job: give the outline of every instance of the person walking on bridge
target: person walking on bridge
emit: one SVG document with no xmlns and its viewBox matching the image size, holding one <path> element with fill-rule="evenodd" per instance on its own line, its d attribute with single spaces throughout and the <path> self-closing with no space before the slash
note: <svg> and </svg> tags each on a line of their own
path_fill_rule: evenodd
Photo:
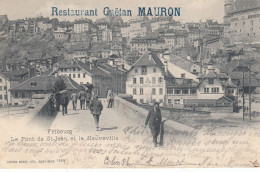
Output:
<svg viewBox="0 0 260 172">
<path fill-rule="evenodd" d="M 77 111 L 76 110 L 77 102 L 78 96 L 75 90 L 71 96 L 72 104 L 73 106 L 73 110 Z"/>
<path fill-rule="evenodd" d="M 97 95 L 93 97 L 95 98 L 91 101 L 90 106 L 90 110 L 92 115 L 93 113 L 94 121 L 96 126 L 96 130 L 99 131 L 100 131 L 99 122 L 99 118 L 103 109 L 103 106 L 100 100 L 98 100 L 98 96 Z"/>
<path fill-rule="evenodd" d="M 149 111 L 148 115 L 145 122 L 145 127 L 144 125 L 145 129 L 149 121 L 149 127 L 151 130 L 151 131 L 153 138 L 154 147 L 155 147 L 159 146 L 157 144 L 157 138 L 160 132 L 160 130 L 162 119 L 161 112 L 159 108 L 159 104 L 160 103 L 156 102 L 155 101 L 153 109 Z"/>
<path fill-rule="evenodd" d="M 83 88 L 82 89 L 79 93 L 80 107 L 82 111 L 82 109 L 85 110 L 85 103 L 86 97 L 86 93 Z"/>
</svg>

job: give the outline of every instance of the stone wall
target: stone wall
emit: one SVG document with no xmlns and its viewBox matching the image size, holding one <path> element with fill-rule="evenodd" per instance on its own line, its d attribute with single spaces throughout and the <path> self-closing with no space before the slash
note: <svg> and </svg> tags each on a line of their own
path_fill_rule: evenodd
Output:
<svg viewBox="0 0 260 172">
<path fill-rule="evenodd" d="M 125 116 L 129 119 L 133 121 L 135 121 L 139 124 L 143 126 L 145 122 L 146 118 L 148 114 L 148 110 L 145 109 L 131 103 L 121 98 L 117 97 L 115 97 L 115 100 L 114 107 L 118 113 Z M 195 129 L 190 127 L 176 122 L 166 117 L 163 117 L 164 127 L 165 130 L 172 131 L 191 132 L 195 131 Z"/>
<path fill-rule="evenodd" d="M 54 112 L 51 111 L 49 95 L 47 94 L 40 94 L 42 95 L 37 95 L 37 97 L 34 97 L 33 99 L 33 103 L 34 109 L 30 112 L 34 115 L 51 116 L 52 116 Z"/>
</svg>

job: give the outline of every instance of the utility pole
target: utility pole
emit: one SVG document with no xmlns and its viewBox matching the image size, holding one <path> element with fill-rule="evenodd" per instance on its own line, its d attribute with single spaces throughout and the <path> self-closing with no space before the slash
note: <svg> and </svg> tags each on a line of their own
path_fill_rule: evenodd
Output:
<svg viewBox="0 0 260 172">
<path fill-rule="evenodd" d="M 250 123 L 251 121 L 251 61 L 249 64 L 249 113 Z"/>
<path fill-rule="evenodd" d="M 6 77 L 5 80 L 5 84 L 6 90 L 5 88 L 6 96 L 7 107 L 8 113 L 8 117 L 9 115 L 9 107 L 8 94 L 7 81 Z"/>
<path fill-rule="evenodd" d="M 118 96 L 118 65 L 116 63 L 116 93 Z"/>
<path fill-rule="evenodd" d="M 244 120 L 245 107 L 245 103 L 244 90 L 244 85 L 245 87 L 244 82 L 244 76 L 245 72 L 244 65 L 243 63 L 243 80 L 242 81 L 243 91 L 242 95 L 243 99 L 243 122 Z"/>
</svg>

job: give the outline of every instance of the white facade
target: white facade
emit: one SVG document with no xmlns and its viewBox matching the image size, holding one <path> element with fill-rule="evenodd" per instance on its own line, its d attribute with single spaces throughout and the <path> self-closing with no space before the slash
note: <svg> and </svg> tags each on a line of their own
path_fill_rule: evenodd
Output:
<svg viewBox="0 0 260 172">
<path fill-rule="evenodd" d="M 92 83 L 92 78 L 91 74 L 82 69 L 82 68 L 75 67 L 73 68 L 62 68 L 58 69 L 57 74 L 58 75 L 65 75 L 69 77 L 79 84 L 86 84 L 87 82 Z"/>
<path fill-rule="evenodd" d="M 77 33 L 81 33 L 86 32 L 90 30 L 90 23 L 86 22 L 80 22 L 78 23 L 74 23 L 74 32 Z"/>
<path fill-rule="evenodd" d="M 142 75 L 142 68 L 141 66 L 139 67 L 135 67 L 129 71 L 127 75 L 126 88 L 126 94 L 130 94 L 133 95 L 133 99 L 134 99 L 139 103 L 150 103 L 156 101 L 160 102 L 164 102 L 165 98 L 166 81 L 164 80 L 164 76 L 158 67 L 154 66 L 147 66 L 147 73 L 146 75 Z"/>
<path fill-rule="evenodd" d="M 7 105 L 7 97 L 10 105 L 11 101 L 11 95 L 9 89 L 10 91 L 11 85 L 9 79 L 5 79 L 7 78 L 2 75 L 0 75 L 0 106 L 4 106 Z"/>
</svg>

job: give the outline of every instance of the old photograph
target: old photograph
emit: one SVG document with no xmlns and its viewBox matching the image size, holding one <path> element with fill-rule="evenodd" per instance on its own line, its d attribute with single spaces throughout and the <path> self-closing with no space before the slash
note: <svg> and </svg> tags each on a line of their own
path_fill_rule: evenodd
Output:
<svg viewBox="0 0 260 172">
<path fill-rule="evenodd" d="M 260 11 L 260 0 L 79 0 L 0 0 L 0 169 L 39 169 L 148 168 L 256 168 L 260 166 Z"/>
</svg>

